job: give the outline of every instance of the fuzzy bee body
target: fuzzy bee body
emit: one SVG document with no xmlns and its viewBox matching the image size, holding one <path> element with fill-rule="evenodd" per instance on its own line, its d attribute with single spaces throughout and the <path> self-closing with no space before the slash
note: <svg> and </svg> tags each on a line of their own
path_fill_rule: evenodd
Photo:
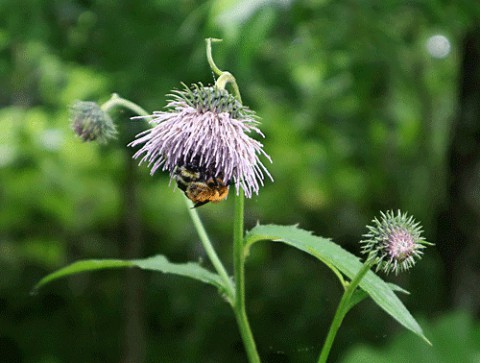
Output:
<svg viewBox="0 0 480 363">
<path fill-rule="evenodd" d="M 173 175 L 177 185 L 194 204 L 195 208 L 203 205 L 209 202 L 217 203 L 223 200 L 228 196 L 229 188 L 229 182 L 225 182 L 220 176 L 215 176 L 215 172 L 207 168 L 200 167 L 193 163 L 189 163 L 175 167 Z"/>
</svg>

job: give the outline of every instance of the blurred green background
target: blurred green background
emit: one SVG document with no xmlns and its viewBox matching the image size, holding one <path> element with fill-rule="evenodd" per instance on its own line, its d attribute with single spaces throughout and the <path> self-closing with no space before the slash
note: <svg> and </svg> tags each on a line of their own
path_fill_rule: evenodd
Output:
<svg viewBox="0 0 480 363">
<path fill-rule="evenodd" d="M 370 301 L 364 302 L 348 315 L 333 348 L 331 362 L 480 362 L 480 2 L 470 0 L 354 1 L 310 0 L 204 1 L 182 0 L 115 1 L 109 0 L 1 0 L 0 13 L 0 361 L 12 363 L 103 362 L 245 362 L 242 344 L 229 306 L 220 299 L 213 288 L 182 278 L 136 271 L 111 271 L 85 274 L 58 281 L 32 296 L 28 292 L 41 277 L 75 260 L 86 258 L 129 258 L 162 253 L 175 262 L 203 260 L 209 266 L 187 214 L 180 192 L 169 185 L 168 175 L 149 176 L 149 170 L 131 161 L 132 151 L 124 147 L 141 128 L 127 119 L 133 115 L 121 109 L 113 115 L 122 132 L 117 142 L 107 146 L 82 143 L 70 131 L 67 108 L 74 100 L 106 101 L 114 91 L 152 111 L 164 108 L 165 94 L 183 82 L 213 84 L 213 76 L 206 61 L 204 37 L 223 37 L 224 42 L 213 47 L 216 64 L 236 75 L 245 103 L 261 116 L 266 150 L 274 161 L 269 168 L 276 182 L 267 182 L 259 195 L 246 202 L 246 228 L 250 228 L 259 220 L 263 223 L 295 224 L 335 240 L 351 252 L 359 253 L 358 240 L 372 218 L 381 210 L 401 208 L 423 223 L 427 240 L 437 243 L 410 273 L 385 278 L 412 292 L 401 299 L 421 322 L 434 345 L 432 349 L 403 329 Z M 247 262 L 247 305 L 263 362 L 315 362 L 342 290 L 330 271 L 312 258 L 285 246 L 263 243 L 254 248 Z M 223 259 L 231 269 L 233 197 L 225 202 L 200 208 L 200 214 Z"/>
</svg>

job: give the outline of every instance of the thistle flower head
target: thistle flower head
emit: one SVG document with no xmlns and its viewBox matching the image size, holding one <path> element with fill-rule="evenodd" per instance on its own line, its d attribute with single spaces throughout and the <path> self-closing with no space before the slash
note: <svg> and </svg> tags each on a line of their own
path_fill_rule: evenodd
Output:
<svg viewBox="0 0 480 363">
<path fill-rule="evenodd" d="M 170 99 L 164 111 L 155 112 L 150 117 L 154 127 L 141 133 L 129 146 L 144 145 L 135 153 L 134 158 L 141 158 L 140 163 L 147 162 L 151 169 L 151 175 L 160 169 L 168 170 L 172 176 L 177 166 L 189 165 L 201 170 L 208 170 L 211 175 L 223 179 L 224 184 L 235 184 L 238 194 L 241 187 L 248 198 L 254 193 L 258 193 L 260 185 L 263 185 L 264 174 L 272 179 L 268 171 L 259 159 L 260 154 L 270 161 L 270 157 L 264 152 L 262 143 L 249 136 L 255 134 L 265 137 L 257 127 L 259 123 L 253 111 L 243 105 L 232 95 L 225 90 L 214 87 L 206 87 L 201 84 L 195 84 L 190 88 L 186 87 L 182 90 L 173 91 Z"/>
<path fill-rule="evenodd" d="M 363 235 L 365 239 L 361 241 L 362 245 L 362 253 L 367 255 L 367 259 L 376 265 L 376 271 L 381 270 L 388 274 L 392 271 L 396 273 L 408 270 L 420 259 L 423 254 L 423 250 L 428 244 L 421 235 L 422 233 L 422 228 L 413 218 L 405 213 L 403 215 L 399 210 L 396 215 L 392 210 L 385 213 L 381 212 L 381 219 L 372 219 L 373 226 L 367 226 L 369 232 Z"/>
<path fill-rule="evenodd" d="M 117 133 L 115 125 L 109 115 L 104 111 L 100 107 L 96 102 L 77 101 L 71 106 L 70 110 L 71 126 L 75 133 L 85 142 L 94 141 L 101 143 L 106 143 L 110 140 L 115 138 Z"/>
</svg>

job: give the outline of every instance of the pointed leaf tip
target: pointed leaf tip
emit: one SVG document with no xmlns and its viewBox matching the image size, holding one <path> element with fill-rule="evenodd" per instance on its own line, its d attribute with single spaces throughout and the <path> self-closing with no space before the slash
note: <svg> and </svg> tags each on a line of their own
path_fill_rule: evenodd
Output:
<svg viewBox="0 0 480 363">
<path fill-rule="evenodd" d="M 257 225 L 245 235 L 245 248 L 248 249 L 256 242 L 263 240 L 270 240 L 276 242 L 282 242 L 290 246 L 294 247 L 315 257 L 331 268 L 333 267 L 351 279 L 356 275 L 363 265 L 360 261 L 358 257 L 352 254 L 333 242 L 329 239 L 313 235 L 311 232 L 301 229 L 296 226 L 262 225 Z M 395 286 L 390 286 L 377 275 L 370 270 L 361 281 L 359 286 L 386 312 L 406 328 L 420 337 L 429 344 L 431 343 L 425 336 L 422 329 L 414 318 L 393 291 L 405 292 L 405 290 Z"/>
<path fill-rule="evenodd" d="M 212 285 L 224 291 L 227 291 L 220 277 L 216 274 L 204 268 L 197 263 L 192 262 L 184 263 L 171 263 L 164 255 L 157 255 L 145 259 L 127 260 L 106 259 L 86 260 L 75 262 L 52 273 L 41 279 L 34 287 L 31 291 L 31 295 L 36 295 L 40 288 L 51 282 L 61 278 L 80 273 L 105 269 L 132 267 L 137 267 L 144 270 L 166 273 L 187 277 Z"/>
</svg>

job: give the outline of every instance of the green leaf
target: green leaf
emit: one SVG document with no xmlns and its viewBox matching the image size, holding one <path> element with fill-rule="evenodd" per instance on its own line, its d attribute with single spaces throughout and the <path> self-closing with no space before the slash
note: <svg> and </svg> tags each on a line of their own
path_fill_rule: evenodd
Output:
<svg viewBox="0 0 480 363">
<path fill-rule="evenodd" d="M 295 226 L 262 225 L 258 225 L 248 232 L 245 238 L 245 248 L 248 250 L 253 243 L 263 240 L 271 240 L 275 242 L 281 242 L 289 245 L 307 253 L 315 257 L 329 266 L 332 265 L 344 274 L 351 279 L 355 276 L 362 266 L 359 258 L 345 250 L 330 240 L 325 238 L 315 236 L 310 233 Z M 406 328 L 416 334 L 430 344 L 418 323 L 394 293 L 391 287 L 373 272 L 369 270 L 361 281 L 359 286 L 386 312 Z M 361 294 L 356 302 L 361 301 Z"/>
<path fill-rule="evenodd" d="M 129 260 L 104 259 L 96 260 L 82 260 L 60 269 L 42 278 L 33 288 L 32 293 L 37 292 L 39 288 L 57 279 L 79 273 L 106 269 L 132 267 L 137 267 L 146 270 L 168 273 L 195 279 L 214 286 L 225 291 L 222 281 L 218 275 L 209 271 L 198 264 L 192 262 L 180 264 L 169 262 L 165 256 L 161 255 L 157 255 L 145 259 Z"/>
<path fill-rule="evenodd" d="M 135 260 L 131 261 L 138 267 L 145 270 L 157 271 L 165 273 L 169 273 L 192 278 L 214 286 L 223 290 L 225 289 L 223 282 L 217 274 L 210 271 L 201 266 L 197 263 L 191 262 L 180 264 L 169 262 L 165 256 L 161 255 L 157 255 L 145 259 Z"/>
<path fill-rule="evenodd" d="M 131 262 L 122 260 L 108 259 L 103 260 L 84 260 L 73 263 L 54 272 L 42 278 L 34 287 L 32 291 L 32 294 L 36 293 L 40 288 L 49 283 L 57 279 L 71 275 L 83 272 L 105 269 L 131 267 L 135 265 Z"/>
<path fill-rule="evenodd" d="M 395 284 L 387 282 L 387 284 L 391 289 L 392 291 L 402 293 L 408 295 L 410 295 L 410 292 L 406 290 Z"/>
<path fill-rule="evenodd" d="M 369 296 L 367 292 L 366 292 L 362 289 L 356 289 L 353 294 L 349 302 L 347 307 L 347 311 L 349 311 L 355 306 Z M 391 283 L 387 283 L 391 290 L 397 292 L 403 293 L 408 295 L 409 293 L 408 291 L 402 288 L 395 284 Z"/>
</svg>

